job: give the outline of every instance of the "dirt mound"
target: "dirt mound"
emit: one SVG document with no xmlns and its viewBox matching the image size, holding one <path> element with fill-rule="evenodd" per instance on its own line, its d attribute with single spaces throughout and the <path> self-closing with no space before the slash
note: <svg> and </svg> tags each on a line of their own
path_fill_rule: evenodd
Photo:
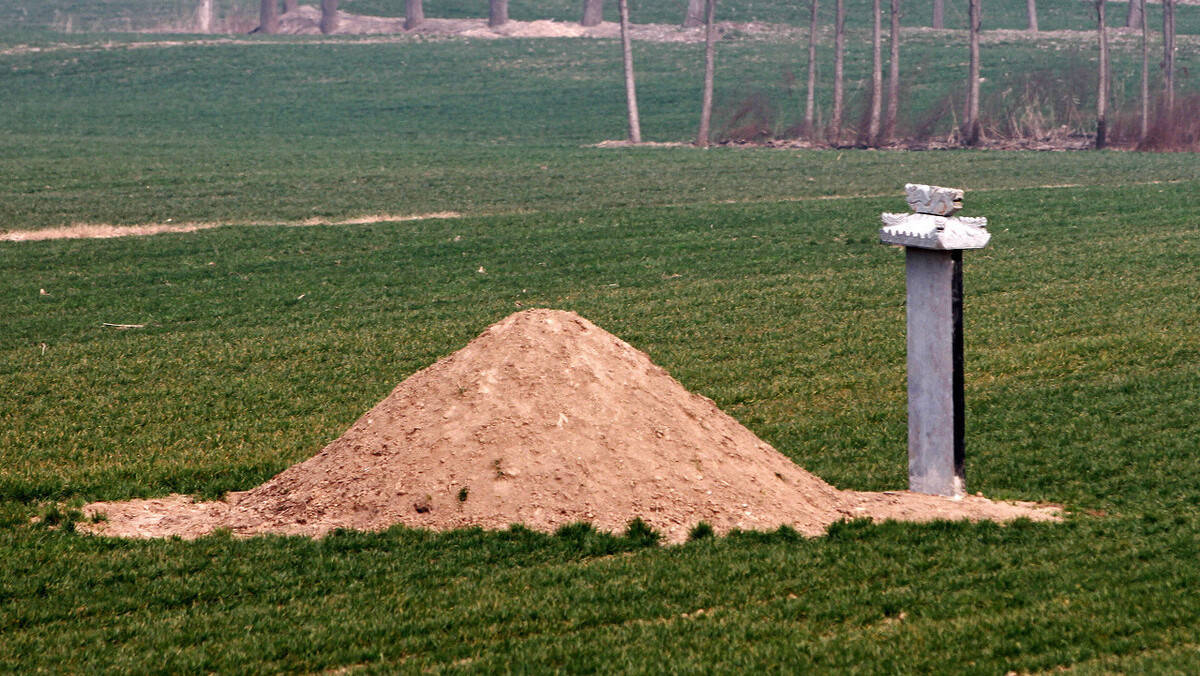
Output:
<svg viewBox="0 0 1200 676">
<path fill-rule="evenodd" d="M 735 529 L 770 529 L 786 523 L 807 534 L 819 534 L 833 521 L 849 517 L 907 518 L 1052 518 L 1049 511 L 974 498 L 958 501 L 906 493 L 867 494 L 840 491 L 799 467 L 703 397 L 689 392 L 643 353 L 572 312 L 530 309 L 498 322 L 458 352 L 411 376 L 321 452 L 247 492 L 230 494 L 224 502 L 194 503 L 186 498 L 89 505 L 85 511 L 108 513 L 98 532 L 127 536 L 200 535 L 222 526 L 242 535 L 265 532 L 318 535 L 340 527 L 375 531 L 397 523 L 436 530 L 475 526 L 498 529 L 517 522 L 544 531 L 585 520 L 605 531 L 618 531 L 639 516 L 673 542 L 683 541 L 694 524 L 705 520 L 719 532 Z"/>
</svg>

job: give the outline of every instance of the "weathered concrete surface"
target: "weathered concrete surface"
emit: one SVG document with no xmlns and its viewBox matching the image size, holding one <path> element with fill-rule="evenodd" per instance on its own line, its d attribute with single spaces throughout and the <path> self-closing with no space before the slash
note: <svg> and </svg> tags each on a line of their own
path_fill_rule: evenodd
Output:
<svg viewBox="0 0 1200 676">
<path fill-rule="evenodd" d="M 988 219 L 980 217 L 948 217 L 919 213 L 898 214 L 894 213 L 882 213 L 881 218 L 884 225 L 880 232 L 880 238 L 882 243 L 939 250 L 976 249 L 985 247 L 992 237 L 986 228 Z"/>
<path fill-rule="evenodd" d="M 908 389 L 909 485 L 913 492 L 959 497 L 965 494 L 961 311 L 961 251 L 935 251 L 911 247 L 906 249 Z"/>
<path fill-rule="evenodd" d="M 962 209 L 963 205 L 964 192 L 960 189 L 911 183 L 905 185 L 906 193 L 906 200 L 912 210 L 917 213 L 941 216 L 950 216 Z"/>
</svg>

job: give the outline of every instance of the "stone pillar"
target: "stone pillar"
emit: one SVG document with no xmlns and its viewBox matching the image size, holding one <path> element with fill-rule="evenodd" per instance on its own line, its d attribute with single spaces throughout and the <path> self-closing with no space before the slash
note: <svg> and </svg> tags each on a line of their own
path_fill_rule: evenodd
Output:
<svg viewBox="0 0 1200 676">
<path fill-rule="evenodd" d="M 882 214 L 881 242 L 906 247 L 909 488 L 915 492 L 960 497 L 966 493 L 964 468 L 965 442 L 962 312 L 962 250 L 985 247 L 990 239 L 984 218 L 953 218 L 962 205 L 962 190 L 910 184 L 905 187 L 912 214 Z"/>
</svg>

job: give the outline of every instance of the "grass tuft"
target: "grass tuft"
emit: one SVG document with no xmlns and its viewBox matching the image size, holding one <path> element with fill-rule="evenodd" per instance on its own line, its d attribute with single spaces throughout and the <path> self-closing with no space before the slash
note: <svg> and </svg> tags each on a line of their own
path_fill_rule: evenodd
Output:
<svg viewBox="0 0 1200 676">
<path fill-rule="evenodd" d="M 624 533 L 624 538 L 637 546 L 648 547 L 654 546 L 658 544 L 662 538 L 661 534 L 656 531 L 638 516 L 629 522 Z"/>
<path fill-rule="evenodd" d="M 715 532 L 712 526 L 706 522 L 700 520 L 689 532 L 688 537 L 688 541 L 695 541 L 714 537 Z"/>
</svg>

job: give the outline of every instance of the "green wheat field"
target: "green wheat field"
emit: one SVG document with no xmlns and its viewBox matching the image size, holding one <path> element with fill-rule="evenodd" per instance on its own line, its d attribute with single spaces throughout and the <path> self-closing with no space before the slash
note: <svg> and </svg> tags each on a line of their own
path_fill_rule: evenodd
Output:
<svg viewBox="0 0 1200 676">
<path fill-rule="evenodd" d="M 88 32 L 134 15 L 149 25 L 178 19 L 188 3 L 6 2 L 0 19 L 0 232 L 87 224 L 220 223 L 190 234 L 0 243 L 0 672 L 612 672 L 1197 673 L 1200 661 L 1200 164 L 1195 153 L 809 150 L 718 147 L 594 148 L 625 133 L 617 40 L 207 36 Z M 1063 504 L 1064 523 L 837 523 L 825 537 L 743 532 L 666 547 L 640 528 L 611 536 L 580 525 L 549 536 L 527 530 L 339 532 L 320 540 L 286 537 L 129 541 L 81 535 L 73 527 L 84 502 L 185 493 L 207 498 L 254 486 L 322 448 L 399 382 L 523 306 L 574 310 L 643 350 L 688 388 L 708 397 L 797 463 L 843 489 L 896 490 L 906 487 L 903 254 L 877 243 L 879 211 L 901 211 L 906 180 L 966 188 L 966 215 L 989 217 L 992 245 L 964 256 L 968 488 L 991 497 Z M 779 131 L 801 120 L 807 52 L 801 35 L 762 39 L 733 34 L 718 45 L 717 130 L 749 99 L 765 100 Z M 701 44 L 635 44 L 645 138 L 689 142 L 700 112 Z M 1096 47 L 1084 33 L 985 43 L 985 99 L 999 110 L 1028 73 L 1092 73 Z M 915 126 L 966 77 L 962 35 L 918 30 L 925 15 L 906 14 L 904 125 Z M 779 0 L 728 0 L 727 19 L 805 24 L 805 12 Z M 848 68 L 850 110 L 857 116 L 870 66 L 864 21 L 853 19 Z M 1131 110 L 1141 67 L 1136 40 L 1116 41 L 1114 88 Z M 1180 66 L 1200 73 L 1200 7 L 1180 6 Z M 1044 0 L 1043 28 L 1089 29 L 1082 3 Z M 512 18 L 574 20 L 575 2 L 512 2 Z M 344 0 L 344 10 L 400 16 L 399 0 Z M 426 16 L 472 16 L 484 6 L 428 0 Z M 634 20 L 677 22 L 683 11 L 635 2 Z M 985 29 L 1022 27 L 1017 7 L 985 13 Z M 1091 84 L 1081 83 L 1078 106 L 1085 127 Z M 962 22 L 965 3 L 948 2 L 947 21 Z"/>
</svg>

